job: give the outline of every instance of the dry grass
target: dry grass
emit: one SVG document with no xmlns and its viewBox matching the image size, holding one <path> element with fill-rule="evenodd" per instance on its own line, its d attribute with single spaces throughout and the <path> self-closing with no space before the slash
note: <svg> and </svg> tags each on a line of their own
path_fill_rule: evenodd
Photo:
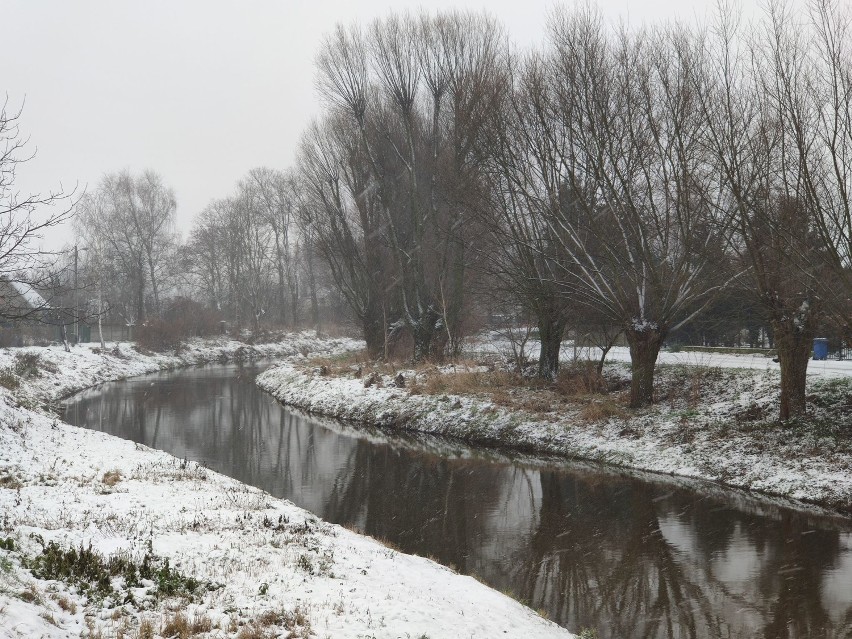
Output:
<svg viewBox="0 0 852 639">
<path fill-rule="evenodd" d="M 140 623 L 139 627 L 136 634 L 136 639 L 154 639 L 154 625 L 150 619 L 143 619 Z"/>
<path fill-rule="evenodd" d="M 103 484 L 110 487 L 114 486 L 122 480 L 122 475 L 120 471 L 116 469 L 105 472 L 101 480 Z"/>
<path fill-rule="evenodd" d="M 333 357 L 314 357 L 309 360 L 307 364 L 311 367 L 321 369 L 324 375 L 335 376 L 342 376 L 351 375 L 353 372 L 352 366 L 359 366 L 365 367 L 373 365 L 371 363 L 365 363 L 367 360 L 367 355 L 365 351 L 349 351 Z"/>
<path fill-rule="evenodd" d="M 293 611 L 266 611 L 249 623 L 242 627 L 236 635 L 236 639 L 271 639 L 275 637 L 287 637 L 293 639 L 306 639 L 313 635 L 310 621 L 306 614 L 297 606 Z M 280 633 L 278 629 L 286 630 L 286 634 Z"/>
<path fill-rule="evenodd" d="M 76 614 L 77 610 L 77 606 L 75 602 L 63 596 L 58 598 L 57 603 L 60 609 L 72 615 Z"/>
<path fill-rule="evenodd" d="M 173 637 L 179 639 L 188 639 L 203 634 L 211 632 L 213 628 L 212 620 L 207 615 L 196 615 L 190 620 L 183 612 L 178 612 L 172 617 L 167 619 L 160 632 L 163 637 Z"/>
<path fill-rule="evenodd" d="M 609 398 L 603 398 L 601 399 L 594 399 L 585 404 L 581 410 L 580 415 L 581 419 L 587 422 L 594 422 L 601 421 L 612 418 L 627 418 L 629 415 L 622 405 L 615 401 Z"/>
<path fill-rule="evenodd" d="M 394 379 L 403 371 L 403 386 L 412 395 L 435 396 L 475 396 L 492 402 L 494 406 L 541 415 L 551 414 L 573 407 L 581 409 L 583 420 L 591 422 L 609 418 L 628 416 L 620 403 L 622 387 L 609 381 L 597 371 L 596 362 L 578 362 L 564 366 L 553 383 L 536 378 L 529 378 L 512 371 L 495 368 L 493 362 L 475 361 L 461 361 L 441 368 L 427 362 L 417 365 L 400 361 L 374 362 L 366 361 L 362 351 L 331 358 L 313 358 L 308 365 L 322 376 L 357 378 L 362 380 L 365 387 L 400 386 L 399 381 Z"/>
<path fill-rule="evenodd" d="M 445 373 L 435 370 L 420 376 L 410 384 L 411 394 L 478 396 L 489 399 L 495 405 L 511 410 L 520 410 L 537 414 L 549 414 L 573 405 L 585 404 L 589 421 L 625 414 L 614 400 L 596 401 L 590 407 L 589 400 L 596 397 L 607 397 L 610 390 L 606 379 L 596 371 L 595 365 L 572 367 L 562 371 L 553 384 L 536 378 L 527 378 L 512 372 L 496 371 Z M 621 389 L 611 389 L 615 392 Z"/>
<path fill-rule="evenodd" d="M 597 370 L 596 362 L 579 362 L 569 367 L 563 367 L 554 384 L 554 389 L 558 394 L 569 397 L 606 393 L 609 389 L 607 381 Z"/>
<path fill-rule="evenodd" d="M 502 371 L 474 372 L 456 372 L 444 373 L 434 368 L 410 382 L 410 394 L 431 395 L 442 395 L 446 394 L 461 395 L 474 395 L 489 392 L 494 392 L 528 385 L 528 381 L 515 374 Z"/>
</svg>

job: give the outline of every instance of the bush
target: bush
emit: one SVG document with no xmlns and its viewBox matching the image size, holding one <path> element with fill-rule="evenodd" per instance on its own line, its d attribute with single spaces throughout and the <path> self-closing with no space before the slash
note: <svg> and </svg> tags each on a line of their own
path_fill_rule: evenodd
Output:
<svg viewBox="0 0 852 639">
<path fill-rule="evenodd" d="M 173 300 L 163 315 L 164 320 L 176 326 L 183 337 L 204 337 L 220 333 L 220 315 L 197 302 L 187 298 L 180 297 Z"/>
<path fill-rule="evenodd" d="M 135 334 L 137 344 L 141 349 L 157 352 L 161 352 L 180 349 L 183 340 L 193 337 L 202 337 L 220 333 L 220 324 L 218 314 L 207 309 L 197 302 L 186 298 L 178 298 L 173 300 L 161 319 L 152 319 L 137 328 Z"/>
<path fill-rule="evenodd" d="M 162 560 L 149 554 L 145 555 L 140 564 L 127 555 L 120 554 L 105 558 L 89 546 L 72 547 L 64 549 L 54 542 L 49 542 L 43 549 L 41 555 L 26 560 L 25 564 L 37 579 L 60 580 L 76 587 L 81 593 L 102 598 L 115 592 L 115 578 L 121 578 L 125 589 L 141 587 L 143 581 L 153 581 L 153 586 L 148 589 L 149 593 L 158 598 L 179 596 L 191 599 L 196 591 L 205 584 L 191 577 L 185 577 L 170 567 L 168 559 Z"/>
<path fill-rule="evenodd" d="M 572 396 L 605 393 L 609 388 L 606 380 L 597 370 L 597 363 L 580 361 L 568 366 L 563 367 L 555 381 L 554 388 L 557 393 L 564 396 Z"/>
<path fill-rule="evenodd" d="M 18 388 L 20 381 L 18 377 L 15 373 L 12 367 L 8 367 L 0 369 L 0 386 L 1 386 L 9 390 L 14 390 Z"/>
<path fill-rule="evenodd" d="M 42 359 L 41 354 L 34 352 L 25 352 L 16 353 L 14 360 L 13 368 L 15 373 L 22 378 L 28 378 L 41 377 L 42 371 L 53 372 L 58 371 L 53 364 Z"/>
<path fill-rule="evenodd" d="M 161 352 L 178 349 L 181 345 L 181 341 L 185 336 L 183 327 L 177 324 L 161 319 L 150 320 L 136 329 L 135 340 L 138 346 L 145 350 L 157 352 Z"/>
</svg>

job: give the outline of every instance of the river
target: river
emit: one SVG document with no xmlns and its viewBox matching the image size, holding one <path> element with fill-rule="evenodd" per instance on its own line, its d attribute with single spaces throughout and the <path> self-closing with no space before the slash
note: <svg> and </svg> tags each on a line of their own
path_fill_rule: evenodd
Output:
<svg viewBox="0 0 852 639">
<path fill-rule="evenodd" d="M 594 628 L 601 639 L 708 637 L 852 637 L 852 520 L 823 516 L 706 483 L 678 480 L 563 460 L 539 459 L 474 448 L 446 439 L 350 427 L 331 420 L 315 420 L 281 406 L 252 382 L 263 366 L 213 365 L 108 383 L 67 400 L 63 417 L 70 423 L 105 432 L 202 463 L 212 469 L 285 498 L 331 522 L 339 523 L 392 544 L 405 552 L 427 556 L 510 594 L 570 629 Z"/>
</svg>

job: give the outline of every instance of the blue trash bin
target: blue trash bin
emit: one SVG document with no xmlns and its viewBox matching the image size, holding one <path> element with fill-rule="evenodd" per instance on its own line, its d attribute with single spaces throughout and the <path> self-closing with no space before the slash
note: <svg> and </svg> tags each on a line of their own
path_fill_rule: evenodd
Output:
<svg viewBox="0 0 852 639">
<path fill-rule="evenodd" d="M 813 344 L 813 360 L 826 360 L 828 356 L 828 338 L 815 338 Z"/>
</svg>

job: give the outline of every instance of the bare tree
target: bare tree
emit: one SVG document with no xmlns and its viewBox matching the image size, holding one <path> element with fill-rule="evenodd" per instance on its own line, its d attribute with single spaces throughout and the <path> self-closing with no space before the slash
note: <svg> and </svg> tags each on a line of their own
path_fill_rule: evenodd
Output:
<svg viewBox="0 0 852 639">
<path fill-rule="evenodd" d="M 360 323 L 369 354 L 375 357 L 387 355 L 389 320 L 388 290 L 392 287 L 393 277 L 384 240 L 384 217 L 376 190 L 371 186 L 369 162 L 364 156 L 359 134 L 347 118 L 333 116 L 320 123 L 315 123 L 308 131 L 302 142 L 300 158 L 304 196 L 299 209 L 302 227 L 312 242 L 312 246 L 321 256 L 330 269 L 333 279 Z"/>
<path fill-rule="evenodd" d="M 829 308 L 848 323 L 850 290 L 848 228 L 849 153 L 852 149 L 848 106 L 848 72 L 841 68 L 849 53 L 849 37 L 828 3 L 818 2 L 813 5 L 817 25 L 804 23 L 781 3 L 769 4 L 768 18 L 759 31 L 743 33 L 737 15 L 723 7 L 714 30 L 714 38 L 706 44 L 705 59 L 695 81 L 711 88 L 701 98 L 708 131 L 708 148 L 712 148 L 725 191 L 724 206 L 734 212 L 737 232 L 732 245 L 747 268 L 765 317 L 771 326 L 781 368 L 780 418 L 785 419 L 804 413 L 806 374 L 816 328 Z"/>
<path fill-rule="evenodd" d="M 638 407 L 652 402 L 655 361 L 667 334 L 696 316 L 725 281 L 717 279 L 718 265 L 712 263 L 707 247 L 727 244 L 731 224 L 712 204 L 720 189 L 704 148 L 704 124 L 689 73 L 695 61 L 697 43 L 685 30 L 610 32 L 593 9 L 557 13 L 551 25 L 551 41 L 546 75 L 531 102 L 527 137 L 532 156 L 543 165 L 537 173 L 515 183 L 529 201 L 540 202 L 537 211 L 559 245 L 559 251 L 545 253 L 555 283 L 569 296 L 597 310 L 608 323 L 623 327 L 630 349 L 632 367 L 631 406 Z"/>
<path fill-rule="evenodd" d="M 418 18 L 394 15 L 374 22 L 366 33 L 357 28 L 339 28 L 325 42 L 317 62 L 319 74 L 318 87 L 334 112 L 350 120 L 358 134 L 359 154 L 366 166 L 365 182 L 384 221 L 383 236 L 399 277 L 396 305 L 402 321 L 413 337 L 415 361 L 434 354 L 436 344 L 447 343 L 451 352 L 459 349 L 467 274 L 470 202 L 479 197 L 479 159 L 475 154 L 477 138 L 500 91 L 498 64 L 503 45 L 498 26 L 487 18 L 463 14 L 423 15 Z"/>
<path fill-rule="evenodd" d="M 275 268 L 278 280 L 277 288 L 280 319 L 283 324 L 287 322 L 286 308 L 290 307 L 290 326 L 296 326 L 299 322 L 299 267 L 301 246 L 297 225 L 297 217 L 299 202 L 294 175 L 262 167 L 251 170 L 245 179 L 243 188 L 252 192 L 262 212 L 261 214 L 273 233 Z"/>
<path fill-rule="evenodd" d="M 483 267 L 508 300 L 518 300 L 536 320 L 540 341 L 538 376 L 552 381 L 558 372 L 560 351 L 567 323 L 571 298 L 553 278 L 553 263 L 565 258 L 558 237 L 546 222 L 548 207 L 560 205 L 558 199 L 541 196 L 559 191 L 561 178 L 558 153 L 548 132 L 539 124 L 547 89 L 542 61 L 534 55 L 519 65 L 512 91 L 506 94 L 501 109 L 495 112 L 489 135 L 483 137 L 484 152 L 489 155 L 487 175 L 490 197 L 480 212 L 488 241 L 479 245 L 488 255 Z"/>
<path fill-rule="evenodd" d="M 167 276 L 174 245 L 173 227 L 176 204 L 174 193 L 164 185 L 160 176 L 149 170 L 136 177 L 124 171 L 104 176 L 96 190 L 80 202 L 77 229 L 79 234 L 89 245 L 98 247 L 102 257 L 99 263 L 121 279 L 117 284 L 117 293 L 121 298 L 115 305 L 123 308 L 126 321 L 130 324 L 143 323 L 149 305 L 156 316 L 160 311 L 160 296 L 164 281 Z M 146 298 L 150 286 L 152 299 Z"/>
<path fill-rule="evenodd" d="M 61 189 L 44 193 L 21 194 L 15 183 L 18 168 L 34 156 L 26 151 L 28 139 L 22 136 L 19 125 L 23 107 L 16 109 L 10 107 L 7 96 L 0 106 L 0 279 L 11 287 L 0 304 L 0 318 L 7 320 L 38 319 L 43 317 L 44 311 L 52 306 L 49 291 L 57 253 L 44 250 L 40 244 L 44 231 L 69 221 L 72 216 L 74 193 L 66 193 Z M 41 289 L 46 295 L 37 294 L 36 289 Z"/>
</svg>

